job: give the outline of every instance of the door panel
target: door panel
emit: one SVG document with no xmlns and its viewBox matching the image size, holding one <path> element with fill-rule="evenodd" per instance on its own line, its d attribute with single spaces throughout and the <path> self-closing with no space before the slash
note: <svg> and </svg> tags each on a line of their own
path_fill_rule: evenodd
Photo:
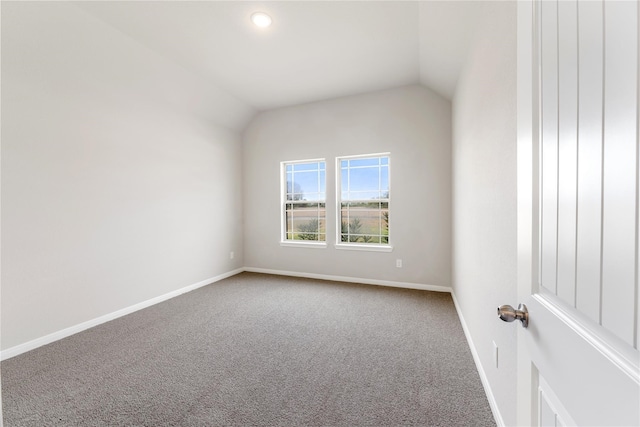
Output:
<svg viewBox="0 0 640 427">
<path fill-rule="evenodd" d="M 601 2 L 580 2 L 578 9 L 579 26 L 578 33 L 579 53 L 578 57 L 580 73 L 579 79 L 578 114 L 579 120 L 578 134 L 579 142 L 578 161 L 580 165 L 578 169 L 577 243 L 576 294 L 576 308 L 596 322 L 600 322 L 600 281 L 602 166 L 602 148 L 603 62 L 603 6 Z"/>
<path fill-rule="evenodd" d="M 540 60 L 541 78 L 540 96 L 541 110 L 541 156 L 542 160 L 541 179 L 541 208 L 542 212 L 541 231 L 541 269 L 542 285 L 552 292 L 556 294 L 557 264 L 558 174 L 558 43 L 557 20 L 558 10 L 556 1 L 549 1 L 540 3 L 540 10 L 543 20 L 548 23 L 540 33 L 541 56 Z"/>
<path fill-rule="evenodd" d="M 635 224 L 637 191 L 636 187 L 637 113 L 637 76 L 638 54 L 637 33 L 638 3 L 633 1 L 616 1 L 604 3 L 605 53 L 604 82 L 604 126 L 602 236 L 602 275 L 601 324 L 629 343 L 634 346 L 636 301 L 635 294 Z"/>
<path fill-rule="evenodd" d="M 538 395 L 539 403 L 539 408 L 538 412 L 541 426 L 552 426 L 559 427 L 575 425 L 577 424 L 568 414 L 568 412 L 555 393 L 548 384 L 542 377 L 539 377 Z"/>
<path fill-rule="evenodd" d="M 637 97 L 636 120 L 637 125 L 636 146 L 636 213 L 635 224 L 636 228 L 635 243 L 636 261 L 635 259 L 636 271 L 635 280 L 636 296 L 635 317 L 636 321 L 635 336 L 635 349 L 640 351 L 640 260 L 640 193 L 640 165 L 640 146 L 638 142 L 640 139 L 640 5 L 638 5 L 637 24 L 637 38 L 636 42 L 638 47 L 638 62 L 636 76 Z"/>
<path fill-rule="evenodd" d="M 539 398 L 540 405 L 539 414 L 540 422 L 540 426 L 545 427 L 555 427 L 558 425 L 557 420 L 557 414 L 551 406 L 549 401 L 546 397 L 542 391 L 540 391 Z"/>
<path fill-rule="evenodd" d="M 603 24 L 595 26 L 595 35 L 604 38 L 601 44 L 582 43 L 580 53 L 592 61 L 578 68 L 578 26 L 582 27 L 581 35 L 589 40 L 590 25 L 596 22 L 578 22 L 578 12 L 587 2 L 568 1 L 545 1 L 540 3 L 540 71 L 541 139 L 540 145 L 541 167 L 540 254 L 541 266 L 540 285 L 579 310 L 576 298 L 576 265 L 584 269 L 587 263 L 576 263 L 577 246 L 587 250 L 588 276 L 581 271 L 580 278 L 586 280 L 585 285 L 578 285 L 579 294 L 586 289 L 588 316 L 635 347 L 636 310 L 636 254 L 637 92 L 637 71 L 638 59 L 637 26 L 638 6 L 636 2 L 622 1 L 600 2 L 599 13 L 589 18 Z M 577 107 L 583 91 L 588 104 L 581 103 L 587 110 L 587 117 L 600 115 L 600 126 L 578 121 Z M 586 211 L 589 230 L 579 226 L 578 215 Z M 577 83 L 582 77 L 583 66 L 589 83 L 578 88 Z M 602 92 L 599 105 L 593 93 L 594 88 Z M 601 76 L 592 72 L 591 66 L 601 67 Z M 582 187 L 582 200 L 576 199 Z M 586 160 L 585 164 L 577 163 L 578 159 Z M 599 76 L 603 81 L 599 84 L 595 81 Z M 578 170 L 583 181 L 578 181 Z"/>
<path fill-rule="evenodd" d="M 529 307 L 529 327 L 518 332 L 518 421 L 524 425 L 640 425 L 640 353 L 638 349 L 638 150 L 638 18 L 640 13 L 637 1 L 547 1 L 519 2 L 518 49 L 518 182 L 518 296 Z"/>
<path fill-rule="evenodd" d="M 563 1 L 558 3 L 558 99 L 558 127 L 559 131 L 558 146 L 558 213 L 557 260 L 557 295 L 567 303 L 575 305 L 576 287 L 576 226 L 577 204 L 577 157 L 578 147 L 577 143 L 578 131 L 578 56 L 577 1 Z"/>
<path fill-rule="evenodd" d="M 620 351 L 623 343 L 613 336 L 607 335 L 597 330 L 600 326 L 587 327 L 587 319 L 573 313 L 570 305 L 558 304 L 557 297 L 543 290 L 531 298 L 527 303 L 530 319 L 528 330 L 531 340 L 529 347 L 531 357 L 537 370 L 556 394 L 577 425 L 584 426 L 634 426 L 640 423 L 639 407 L 640 397 L 640 388 L 637 381 L 637 367 L 632 359 L 635 355 L 630 351 Z"/>
</svg>

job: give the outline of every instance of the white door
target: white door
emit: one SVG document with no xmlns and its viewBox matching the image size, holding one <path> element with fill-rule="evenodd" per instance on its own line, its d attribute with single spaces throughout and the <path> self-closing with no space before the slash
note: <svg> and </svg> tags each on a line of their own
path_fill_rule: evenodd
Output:
<svg viewBox="0 0 640 427">
<path fill-rule="evenodd" d="M 640 385 L 638 257 L 638 101 L 638 26 L 640 10 L 637 1 L 529 0 L 518 3 L 518 297 L 528 307 L 529 323 L 526 329 L 514 322 L 518 330 L 518 424 L 523 425 L 640 426 Z"/>
</svg>

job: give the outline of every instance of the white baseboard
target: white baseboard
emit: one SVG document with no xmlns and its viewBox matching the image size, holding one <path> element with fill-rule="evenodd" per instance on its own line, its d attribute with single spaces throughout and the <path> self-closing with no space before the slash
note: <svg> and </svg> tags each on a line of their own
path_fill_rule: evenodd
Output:
<svg viewBox="0 0 640 427">
<path fill-rule="evenodd" d="M 239 268 L 179 289 L 133 305 L 99 317 L 64 329 L 33 340 L 10 348 L 0 352 L 0 360 L 5 360 L 26 352 L 67 337 L 93 327 L 167 300 L 210 284 L 243 272 L 244 268 Z"/>
<path fill-rule="evenodd" d="M 471 337 L 471 335 L 466 323 L 454 292 L 452 291 L 451 293 L 453 301 L 465 335 L 473 357 L 476 366 L 484 389 L 488 399 L 492 413 L 498 427 L 504 427 L 505 425 L 504 421 L 500 412 L 482 364 L 478 353 Z"/>
<path fill-rule="evenodd" d="M 250 272 L 299 277 L 343 282 L 356 283 L 403 288 L 442 292 L 451 292 L 451 287 L 413 283 L 361 278 L 357 278 L 345 276 L 339 276 L 311 273 L 297 272 L 250 267 L 245 267 L 244 271 Z"/>
</svg>

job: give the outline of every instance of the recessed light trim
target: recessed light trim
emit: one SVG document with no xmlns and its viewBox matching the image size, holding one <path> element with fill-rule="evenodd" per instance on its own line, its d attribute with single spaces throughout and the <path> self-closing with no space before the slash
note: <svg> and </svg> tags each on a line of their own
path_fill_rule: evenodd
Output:
<svg viewBox="0 0 640 427">
<path fill-rule="evenodd" d="M 263 12 L 256 12 L 251 15 L 251 19 L 254 24 L 259 27 L 264 28 L 270 26 L 272 22 L 272 18 L 267 14 Z"/>
</svg>

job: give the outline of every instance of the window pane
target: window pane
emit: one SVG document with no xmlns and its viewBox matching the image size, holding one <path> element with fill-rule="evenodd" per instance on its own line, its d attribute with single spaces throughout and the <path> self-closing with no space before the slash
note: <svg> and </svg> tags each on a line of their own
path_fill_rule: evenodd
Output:
<svg viewBox="0 0 640 427">
<path fill-rule="evenodd" d="M 380 172 L 380 189 L 383 191 L 387 191 L 388 193 L 389 187 L 389 170 L 388 166 L 386 167 L 381 167 Z"/>
<path fill-rule="evenodd" d="M 326 192 L 326 171 L 322 170 L 319 174 L 318 181 L 319 179 L 318 188 L 320 193 L 322 193 Z"/>
<path fill-rule="evenodd" d="M 325 216 L 325 207 L 324 203 L 295 203 L 286 205 L 286 215 L 287 219 L 286 228 L 286 234 L 288 239 L 301 240 L 319 240 L 318 235 L 321 233 L 326 233 Z"/>
<path fill-rule="evenodd" d="M 286 200 L 293 200 L 293 176 L 291 172 L 287 172 L 286 175 Z"/>
<path fill-rule="evenodd" d="M 324 241 L 326 233 L 325 224 L 324 220 L 317 219 L 318 217 L 309 216 L 307 217 L 295 217 L 294 222 L 293 239 L 298 240 L 320 240 Z"/>
<path fill-rule="evenodd" d="M 309 163 L 299 163 L 293 164 L 293 169 L 295 172 L 304 171 L 318 171 L 320 167 L 320 166 L 319 162 L 313 162 Z"/>
<path fill-rule="evenodd" d="M 305 194 L 316 193 L 318 192 L 318 171 L 314 171 L 312 172 L 298 172 L 294 173 L 294 193 L 300 195 L 300 198 L 296 200 L 305 200 Z"/>
<path fill-rule="evenodd" d="M 349 167 L 352 168 L 364 166 L 378 166 L 380 161 L 378 157 L 374 157 L 376 158 L 353 159 L 352 158 L 349 162 Z"/>
<path fill-rule="evenodd" d="M 381 210 L 371 210 L 359 208 L 352 208 L 349 209 L 349 233 L 354 234 L 380 234 L 380 230 Z"/>
<path fill-rule="evenodd" d="M 296 216 L 294 213 L 293 220 L 293 227 L 292 231 L 297 232 L 313 232 L 318 233 L 318 222 L 317 215 L 303 216 Z"/>
<path fill-rule="evenodd" d="M 349 170 L 349 187 L 351 191 L 375 190 L 379 190 L 379 179 L 380 171 L 378 167 L 373 168 L 369 167 L 364 168 L 354 169 Z"/>
<path fill-rule="evenodd" d="M 343 193 L 343 197 L 347 197 L 345 195 L 347 194 L 349 186 L 349 170 L 347 169 L 341 169 L 341 189 Z"/>
<path fill-rule="evenodd" d="M 299 183 L 295 179 L 295 175 L 291 175 L 294 177 L 287 181 L 287 195 L 286 200 L 301 200 L 303 195 L 301 187 Z"/>
<path fill-rule="evenodd" d="M 317 212 L 321 212 L 324 211 L 325 205 L 324 203 L 314 202 L 307 202 L 301 201 L 303 202 L 295 202 L 291 204 L 293 210 L 296 216 L 308 216 L 310 212 L 316 212 L 313 214 L 317 216 Z"/>
<path fill-rule="evenodd" d="M 376 200 L 380 198 L 381 194 L 379 191 L 352 191 L 347 195 L 349 196 L 343 200 L 363 201 L 372 200 Z"/>
</svg>

